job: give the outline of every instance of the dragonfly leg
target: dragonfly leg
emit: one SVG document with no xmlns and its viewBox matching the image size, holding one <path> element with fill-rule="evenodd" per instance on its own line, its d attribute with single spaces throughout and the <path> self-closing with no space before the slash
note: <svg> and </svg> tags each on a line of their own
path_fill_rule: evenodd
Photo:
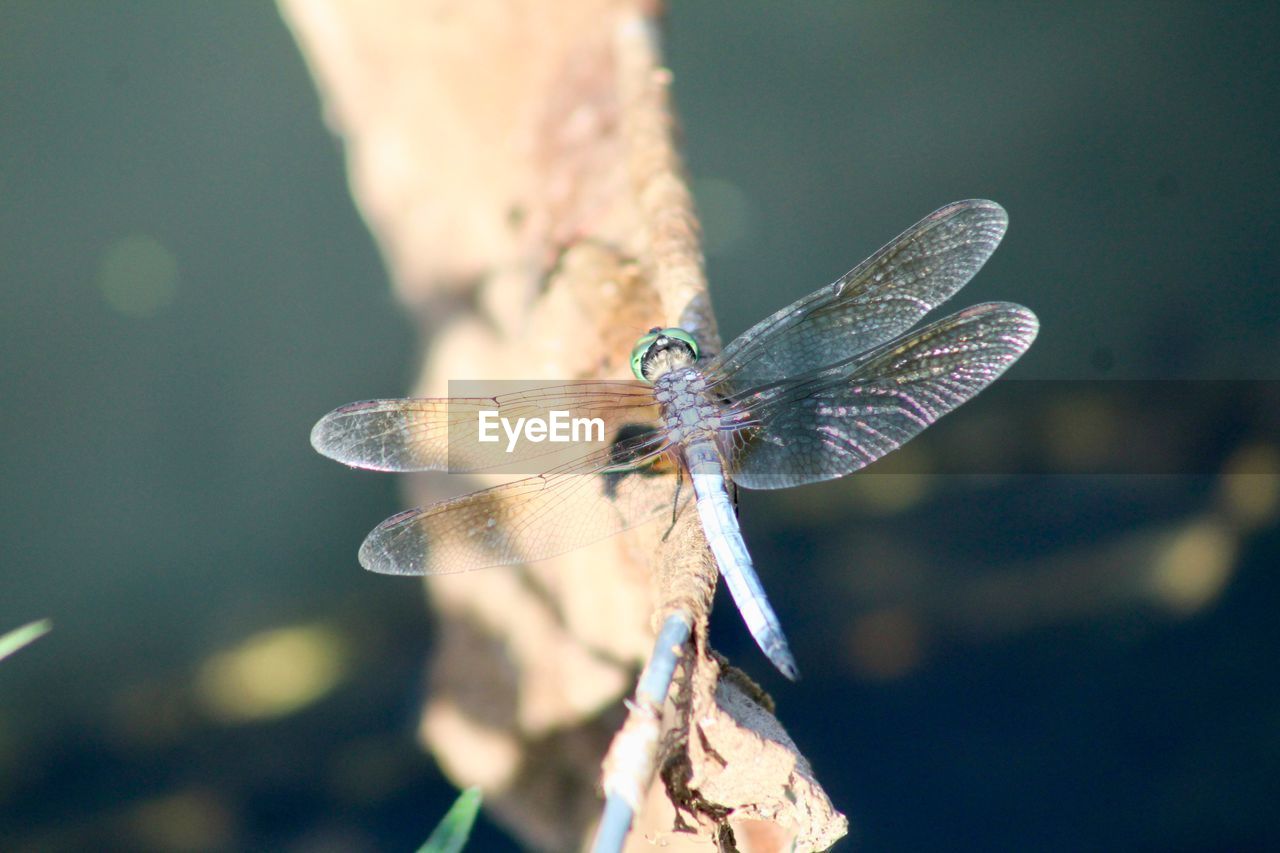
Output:
<svg viewBox="0 0 1280 853">
<path fill-rule="evenodd" d="M 684 470 L 682 466 L 676 466 L 676 476 L 677 480 L 672 502 L 672 508 L 671 521 L 669 527 L 663 535 L 662 541 L 665 542 L 675 527 L 681 500 L 681 492 L 683 485 Z"/>
</svg>

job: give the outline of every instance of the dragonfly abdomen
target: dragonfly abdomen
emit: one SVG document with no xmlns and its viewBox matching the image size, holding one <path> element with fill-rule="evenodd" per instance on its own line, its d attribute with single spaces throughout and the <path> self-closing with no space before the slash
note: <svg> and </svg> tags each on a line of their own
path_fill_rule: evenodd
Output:
<svg viewBox="0 0 1280 853">
<path fill-rule="evenodd" d="M 716 447 L 711 441 L 702 440 L 690 443 L 685 449 L 685 457 L 696 497 L 696 503 L 703 529 L 720 572 L 750 632 L 763 652 L 784 675 L 793 680 L 798 677 L 798 669 L 778 619 L 769 602 L 741 535 L 734 509 L 725 485 L 724 473 Z"/>
</svg>

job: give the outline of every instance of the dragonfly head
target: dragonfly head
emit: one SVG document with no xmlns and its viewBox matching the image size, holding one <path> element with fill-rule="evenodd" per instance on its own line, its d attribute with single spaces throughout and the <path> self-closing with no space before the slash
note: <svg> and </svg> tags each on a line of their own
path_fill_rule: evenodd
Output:
<svg viewBox="0 0 1280 853">
<path fill-rule="evenodd" d="M 632 351 L 631 364 L 633 372 L 638 379 L 651 383 L 659 377 L 673 369 L 692 365 L 699 358 L 699 347 L 692 335 L 680 328 L 663 328 L 655 327 L 639 339 Z"/>
</svg>

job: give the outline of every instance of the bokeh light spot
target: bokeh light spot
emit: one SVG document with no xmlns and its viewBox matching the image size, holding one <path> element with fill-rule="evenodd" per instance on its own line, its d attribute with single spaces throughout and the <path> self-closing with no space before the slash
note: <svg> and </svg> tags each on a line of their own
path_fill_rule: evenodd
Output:
<svg viewBox="0 0 1280 853">
<path fill-rule="evenodd" d="M 1232 455 L 1225 466 L 1220 486 L 1221 501 L 1228 516 L 1245 529 L 1252 529 L 1272 522 L 1280 511 L 1280 452 L 1272 445 L 1257 444 L 1244 447 Z"/>
<path fill-rule="evenodd" d="M 1158 599 L 1173 612 L 1189 615 L 1203 608 L 1219 597 L 1231 575 L 1237 551 L 1236 539 L 1220 524 L 1212 522 L 1199 522 L 1188 527 L 1177 535 L 1170 547 L 1156 558 L 1150 578 L 1152 589 Z"/>
<path fill-rule="evenodd" d="M 237 647 L 213 657 L 203 665 L 197 681 L 197 692 L 207 712 L 213 717 L 231 722 L 240 722 L 284 716 L 315 702 L 334 688 L 346 673 L 347 646 L 336 632 L 323 626 L 299 626 L 263 632 L 249 638 Z"/>
<path fill-rule="evenodd" d="M 131 810 L 126 819 L 129 833 L 141 849 L 180 851 L 202 851 L 229 847 L 234 835 L 233 821 L 229 808 L 211 792 L 197 789 L 193 789 L 167 795 L 140 803 Z"/>
<path fill-rule="evenodd" d="M 888 680 L 902 677 L 918 667 L 923 658 L 926 644 L 923 626 L 916 615 L 902 608 L 890 608 L 871 613 L 855 620 L 852 626 L 848 646 L 853 666 L 860 675 L 879 680 Z"/>
<path fill-rule="evenodd" d="M 922 474 L 883 474 L 868 472 L 855 481 L 851 490 L 861 509 L 871 513 L 887 516 L 901 513 L 918 505 L 928 497 L 935 483 L 935 477 Z"/>
<path fill-rule="evenodd" d="M 883 516 L 891 516 L 909 510 L 925 501 L 937 487 L 937 477 L 926 472 L 934 470 L 935 465 L 923 441 L 906 445 L 848 480 L 847 493 L 849 500 L 862 511 Z"/>
<path fill-rule="evenodd" d="M 1110 402 L 1102 398 L 1089 395 L 1075 395 L 1054 404 L 1046 421 L 1045 443 L 1052 458 L 1068 470 L 1091 468 L 1109 458 L 1117 444 L 1121 431 L 1116 411 Z"/>
<path fill-rule="evenodd" d="M 108 247 L 100 262 L 97 285 L 104 299 L 112 309 L 125 316 L 145 318 L 154 316 L 173 302 L 177 291 L 178 267 L 176 256 L 151 235 L 137 234 L 118 239 Z"/>
</svg>

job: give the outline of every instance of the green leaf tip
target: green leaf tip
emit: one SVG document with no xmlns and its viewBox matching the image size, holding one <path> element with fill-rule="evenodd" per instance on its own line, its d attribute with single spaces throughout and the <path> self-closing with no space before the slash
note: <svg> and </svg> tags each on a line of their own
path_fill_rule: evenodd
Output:
<svg viewBox="0 0 1280 853">
<path fill-rule="evenodd" d="M 53 623 L 48 619 L 41 619 L 12 630 L 0 636 L 0 660 L 1 660 L 34 641 L 50 631 Z"/>
<path fill-rule="evenodd" d="M 417 853 L 460 853 L 466 844 L 481 804 L 482 796 L 480 789 L 472 786 L 462 792 L 422 847 Z"/>
</svg>

